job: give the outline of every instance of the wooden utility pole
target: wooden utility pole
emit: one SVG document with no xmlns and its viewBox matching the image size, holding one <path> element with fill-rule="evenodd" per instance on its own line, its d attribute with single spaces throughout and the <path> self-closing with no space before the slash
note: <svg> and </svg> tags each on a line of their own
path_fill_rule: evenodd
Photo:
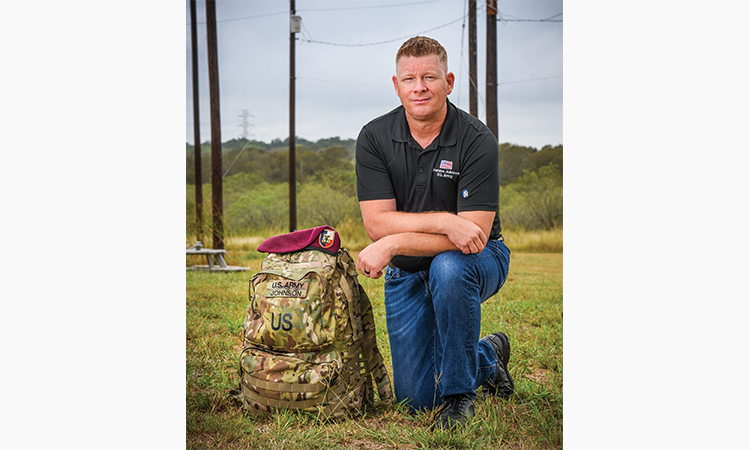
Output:
<svg viewBox="0 0 750 450">
<path fill-rule="evenodd" d="M 213 225 L 212 229 L 213 249 L 224 249 L 223 222 L 222 179 L 222 150 L 220 112 L 217 43 L 216 18 L 215 0 L 206 0 L 207 36 L 210 102 L 211 120 L 211 165 Z"/>
<path fill-rule="evenodd" d="M 469 86 L 470 106 L 470 114 L 478 118 L 478 103 L 477 80 L 477 25 L 476 0 L 468 0 L 469 20 L 469 70 L 470 82 Z"/>
<path fill-rule="evenodd" d="M 295 38 L 296 32 L 299 32 L 299 18 L 295 14 L 295 0 L 290 0 L 290 96 L 289 119 L 289 165 L 288 169 L 289 189 L 289 232 L 295 231 L 297 227 L 296 220 L 296 148 L 295 135 Z"/>
<path fill-rule="evenodd" d="M 192 81 L 193 87 L 193 109 L 194 131 L 194 153 L 195 159 L 194 166 L 195 188 L 196 216 L 196 224 L 197 230 L 196 241 L 203 242 L 203 204 L 202 183 L 201 150 L 199 109 L 198 82 L 198 68 L 196 2 L 196 0 L 190 0 L 191 26 Z"/>
<path fill-rule="evenodd" d="M 498 131 L 497 85 L 497 47 L 496 28 L 497 0 L 487 0 L 487 21 L 486 69 L 487 77 L 486 84 L 486 125 L 499 140 Z"/>
</svg>

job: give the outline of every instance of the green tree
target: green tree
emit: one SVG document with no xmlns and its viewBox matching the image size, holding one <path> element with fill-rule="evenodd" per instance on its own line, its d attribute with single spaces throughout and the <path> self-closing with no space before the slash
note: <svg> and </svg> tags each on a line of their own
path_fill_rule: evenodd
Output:
<svg viewBox="0 0 750 450">
<path fill-rule="evenodd" d="M 223 172 L 227 174 L 224 176 L 230 176 L 238 173 L 259 174 L 268 156 L 268 151 L 250 145 L 249 147 L 235 148 L 228 151 L 222 156 Z"/>
<path fill-rule="evenodd" d="M 500 189 L 500 216 L 503 223 L 507 225 L 528 229 L 550 229 L 562 227 L 563 221 L 563 192 L 562 175 L 552 163 L 535 171 L 525 171 L 521 177 L 512 183 Z"/>
<path fill-rule="evenodd" d="M 535 149 L 530 147 L 523 147 L 508 143 L 504 143 L 499 146 L 499 159 L 500 185 L 505 186 L 523 174 L 524 166 L 524 161 L 535 152 Z"/>
<path fill-rule="evenodd" d="M 223 185 L 222 189 L 223 193 L 223 204 L 225 209 L 228 209 L 236 201 L 243 196 L 256 190 L 256 188 L 265 182 L 256 174 L 242 173 L 237 173 L 237 174 L 225 177 L 223 180 Z"/>
<path fill-rule="evenodd" d="M 332 146 L 324 149 L 316 153 L 314 161 L 311 160 L 307 168 L 305 175 L 307 177 L 319 174 L 324 175 L 336 171 L 345 170 L 354 171 L 354 166 L 351 156 L 346 148 L 341 146 Z M 301 167 L 298 169 L 301 171 Z"/>
<path fill-rule="evenodd" d="M 548 145 L 544 147 L 539 151 L 535 152 L 528 156 L 522 165 L 523 169 L 535 171 L 542 167 L 551 164 L 562 174 L 563 169 L 563 147 L 560 145 L 553 147 Z"/>
<path fill-rule="evenodd" d="M 304 183 L 307 177 L 314 174 L 317 169 L 319 157 L 318 153 L 308 147 L 300 145 L 295 146 L 296 181 L 300 183 Z"/>
<path fill-rule="evenodd" d="M 206 241 L 203 245 L 210 246 L 210 237 L 212 233 L 212 226 L 213 222 L 212 213 L 212 190 L 210 184 L 204 184 L 202 188 L 203 199 L 202 216 L 203 229 L 202 232 Z M 195 194 L 195 189 L 194 185 L 186 185 L 186 234 L 189 239 L 194 239 L 197 234 L 197 226 Z"/>
<path fill-rule="evenodd" d="M 193 185 L 195 184 L 195 156 L 191 146 L 190 150 L 187 154 L 186 159 L 186 183 Z M 210 153 L 203 153 L 201 157 L 201 178 L 204 183 L 210 181 L 211 163 L 211 158 Z"/>
<path fill-rule="evenodd" d="M 356 187 L 356 174 L 354 168 L 349 168 L 347 169 L 337 169 L 318 172 L 307 181 L 310 183 L 316 183 L 324 185 L 336 191 L 343 193 L 345 196 L 354 198 L 357 194 Z"/>
<path fill-rule="evenodd" d="M 297 213 L 300 228 L 309 228 L 321 225 L 329 225 L 335 228 L 349 220 L 356 220 L 360 214 L 358 202 L 356 196 L 352 196 L 323 183 L 308 183 L 301 186 L 297 198 Z"/>
<path fill-rule="evenodd" d="M 340 165 L 348 161 L 353 161 L 354 155 L 347 148 L 343 146 L 338 145 L 327 147 L 320 151 L 321 158 L 329 163 L 329 164 L 335 162 Z"/>
<path fill-rule="evenodd" d="M 274 184 L 262 183 L 250 192 L 240 197 L 226 209 L 225 219 L 229 229 L 233 233 L 252 233 L 260 230 L 277 229 L 283 228 L 288 222 L 288 183 L 282 183 Z"/>
<path fill-rule="evenodd" d="M 289 177 L 288 164 L 288 148 L 287 150 L 277 151 L 272 151 L 265 160 L 260 175 L 266 181 L 270 183 L 277 183 L 288 182 Z"/>
<path fill-rule="evenodd" d="M 334 146 L 338 146 L 346 148 L 351 158 L 353 158 L 356 144 L 356 140 L 352 139 L 345 139 L 343 140 L 339 137 L 330 137 L 332 138 L 320 139 L 318 140 L 313 148 L 322 149 Z"/>
</svg>

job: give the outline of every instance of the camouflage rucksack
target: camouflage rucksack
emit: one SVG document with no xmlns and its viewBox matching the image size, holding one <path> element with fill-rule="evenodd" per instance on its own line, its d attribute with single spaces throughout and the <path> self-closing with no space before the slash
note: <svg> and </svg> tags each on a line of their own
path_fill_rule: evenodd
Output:
<svg viewBox="0 0 750 450">
<path fill-rule="evenodd" d="M 249 282 L 249 306 L 243 326 L 243 350 L 240 356 L 240 389 L 232 393 L 247 410 L 257 413 L 270 412 L 278 408 L 301 409 L 328 418 L 341 416 L 348 411 L 361 413 L 363 404 L 375 404 L 373 382 L 377 390 L 381 403 L 389 404 L 392 399 L 391 383 L 376 342 L 375 325 L 370 300 L 358 281 L 355 264 L 347 250 L 339 246 L 339 238 L 332 228 L 325 226 L 270 238 L 259 247 L 258 251 L 269 251 L 258 272 Z M 267 249 L 285 252 L 275 254 Z"/>
</svg>

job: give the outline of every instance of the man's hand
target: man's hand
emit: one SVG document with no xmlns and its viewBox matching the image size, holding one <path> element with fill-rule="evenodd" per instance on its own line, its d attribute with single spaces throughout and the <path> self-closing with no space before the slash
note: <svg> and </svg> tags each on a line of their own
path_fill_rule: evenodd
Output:
<svg viewBox="0 0 750 450">
<path fill-rule="evenodd" d="M 487 237 L 484 231 L 472 220 L 463 216 L 468 213 L 459 213 L 447 228 L 446 235 L 457 248 L 465 254 L 478 253 L 483 250 L 487 242 Z"/>
<path fill-rule="evenodd" d="M 356 264 L 357 269 L 365 276 L 371 278 L 376 279 L 381 277 L 385 268 L 388 264 L 393 256 L 390 251 L 388 244 L 388 238 L 384 238 L 369 245 L 362 250 L 357 257 Z"/>
</svg>

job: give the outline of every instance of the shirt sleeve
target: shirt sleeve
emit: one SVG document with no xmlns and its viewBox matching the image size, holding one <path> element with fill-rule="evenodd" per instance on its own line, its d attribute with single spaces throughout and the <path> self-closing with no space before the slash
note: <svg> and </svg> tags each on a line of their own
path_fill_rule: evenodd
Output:
<svg viewBox="0 0 750 450">
<path fill-rule="evenodd" d="M 476 210 L 489 211 L 497 211 L 499 200 L 499 147 L 496 139 L 492 133 L 488 131 L 476 136 L 474 140 L 468 145 L 463 157 L 461 174 L 458 181 L 457 204 L 457 211 L 472 211 Z"/>
<path fill-rule="evenodd" d="M 366 126 L 361 130 L 356 143 L 356 165 L 357 193 L 359 201 L 390 199 L 396 198 L 393 186 L 382 149 L 386 143 L 380 142 L 378 137 Z"/>
</svg>

